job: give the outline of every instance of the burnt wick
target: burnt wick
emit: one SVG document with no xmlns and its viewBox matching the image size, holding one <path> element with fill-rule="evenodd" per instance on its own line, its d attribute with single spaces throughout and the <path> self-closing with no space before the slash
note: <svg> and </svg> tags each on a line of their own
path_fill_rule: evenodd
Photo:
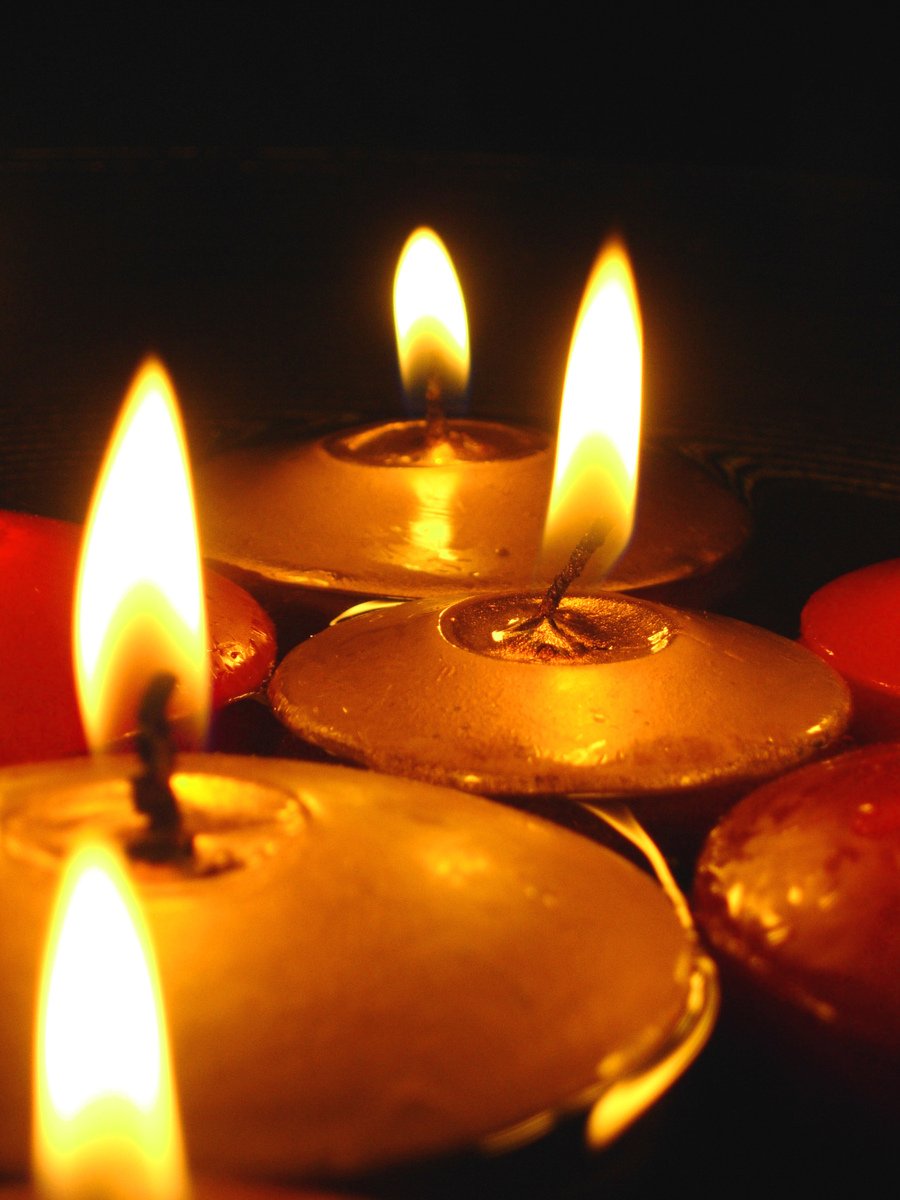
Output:
<svg viewBox="0 0 900 1200">
<path fill-rule="evenodd" d="M 128 853 L 132 858 L 159 863 L 192 860 L 194 856 L 193 836 L 184 828 L 181 810 L 170 784 L 175 758 L 175 748 L 166 712 L 167 704 L 177 682 L 175 676 L 169 673 L 159 673 L 153 677 L 144 694 L 138 713 L 138 730 L 135 741 L 135 748 L 144 768 L 143 772 L 132 780 L 133 801 L 137 811 L 147 817 L 147 827 L 128 845 Z"/>
<path fill-rule="evenodd" d="M 539 613 L 539 618 L 552 620 L 557 611 L 562 600 L 572 584 L 583 572 L 594 553 L 603 545 L 611 530 L 611 523 L 597 518 L 577 544 L 563 570 L 555 577 L 543 599 Z"/>
<path fill-rule="evenodd" d="M 556 576 L 545 594 L 536 615 L 518 621 L 507 629 L 494 633 L 494 640 L 500 644 L 519 649 L 530 648 L 534 657 L 540 661 L 577 658 L 597 650 L 597 639 L 593 633 L 587 633 L 572 624 L 561 625 L 559 611 L 562 601 L 572 584 L 581 576 L 593 554 L 603 545 L 612 528 L 608 521 L 597 518 L 578 542 L 564 568 Z"/>
<path fill-rule="evenodd" d="M 426 450 L 433 449 L 449 441 L 449 428 L 441 385 L 436 376 L 431 376 L 428 381 L 425 393 L 426 410 L 425 415 L 425 444 Z"/>
<path fill-rule="evenodd" d="M 451 426 L 446 410 L 444 391 L 438 375 L 430 375 L 425 392 L 426 411 L 420 444 L 410 456 L 410 461 L 423 465 L 444 465 L 460 460 L 483 461 L 485 457 L 485 449 L 478 439 Z"/>
</svg>

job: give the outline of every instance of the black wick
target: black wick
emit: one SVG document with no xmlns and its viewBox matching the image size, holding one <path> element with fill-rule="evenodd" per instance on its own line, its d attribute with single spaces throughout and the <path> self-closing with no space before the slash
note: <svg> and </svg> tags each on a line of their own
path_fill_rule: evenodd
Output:
<svg viewBox="0 0 900 1200">
<path fill-rule="evenodd" d="M 129 856 L 149 862 L 170 862 L 191 859 L 194 852 L 192 836 L 185 830 L 181 810 L 169 782 L 174 765 L 175 749 L 165 709 L 178 680 L 171 673 L 159 673 L 152 678 L 143 696 L 138 713 L 138 731 L 135 741 L 136 750 L 144 768 L 143 772 L 132 780 L 133 801 L 136 809 L 148 819 L 147 828 L 131 842 L 128 848 Z"/>
<path fill-rule="evenodd" d="M 436 375 L 431 375 L 428 381 L 425 394 L 426 407 L 425 422 L 425 443 L 427 448 L 433 448 L 447 441 L 449 434 L 449 428 L 440 381 Z"/>
<path fill-rule="evenodd" d="M 594 641 L 576 626 L 568 625 L 561 620 L 560 605 L 572 583 L 580 577 L 592 555 L 602 546 L 611 529 L 609 522 L 597 518 L 579 541 L 565 566 L 554 579 L 544 596 L 536 614 L 518 621 L 493 635 L 496 641 L 513 649 L 523 647 L 528 656 L 541 661 L 578 658 L 594 647 Z"/>
<path fill-rule="evenodd" d="M 608 522 L 597 518 L 577 544 L 565 566 L 554 579 L 542 601 L 538 616 L 542 619 L 552 619 L 572 583 L 581 575 L 595 551 L 601 547 L 609 534 L 611 526 Z"/>
</svg>

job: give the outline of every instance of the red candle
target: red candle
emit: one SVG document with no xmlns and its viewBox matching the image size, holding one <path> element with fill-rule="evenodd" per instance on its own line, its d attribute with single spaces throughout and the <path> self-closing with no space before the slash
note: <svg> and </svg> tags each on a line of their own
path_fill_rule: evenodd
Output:
<svg viewBox="0 0 900 1200">
<path fill-rule="evenodd" d="M 868 747 L 802 768 L 755 791 L 738 803 L 713 831 L 700 858 L 695 886 L 695 913 L 721 963 L 728 968 L 735 998 L 751 999 L 754 1019 L 772 1017 L 783 1032 L 802 1035 L 813 1054 L 838 1066 L 858 1061 L 846 1058 L 848 1051 L 862 1052 L 879 1087 L 889 1075 L 890 1087 L 881 1093 L 897 1105 L 897 1070 L 900 1063 L 900 920 L 900 743 Z"/>
<path fill-rule="evenodd" d="M 77 525 L 52 519 L 0 511 L 0 627 L 5 632 L 3 690 L 0 699 L 0 763 L 7 764 L 58 757 L 86 751 L 75 691 L 71 653 L 73 592 L 82 530 Z M 206 570 L 205 576 L 212 680 L 212 703 L 216 709 L 259 688 L 271 672 L 275 657 L 275 636 L 269 617 L 245 591 L 221 575 Z"/>
<path fill-rule="evenodd" d="M 845 678 L 851 690 L 854 710 L 851 730 L 861 741 L 900 740 L 900 563 L 900 558 L 855 570 L 827 584 L 810 598 L 801 615 L 801 641 L 826 661 Z"/>
</svg>

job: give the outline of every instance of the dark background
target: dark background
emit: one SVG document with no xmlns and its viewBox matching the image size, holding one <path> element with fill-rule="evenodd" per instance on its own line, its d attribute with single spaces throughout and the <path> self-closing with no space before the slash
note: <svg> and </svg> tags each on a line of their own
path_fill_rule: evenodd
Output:
<svg viewBox="0 0 900 1200">
<path fill-rule="evenodd" d="M 738 6 L 725 13 L 634 13 L 600 5 L 580 17 L 539 4 L 532 16 L 504 4 L 427 11 L 425 6 L 332 4 L 291 6 L 274 15 L 265 5 L 187 5 L 177 14 L 160 5 L 109 11 L 97 20 L 82 12 L 6 16 L 3 29 L 4 101 L 0 136 L 7 146 L 215 146 L 252 151 L 264 146 L 440 153 L 541 154 L 617 163 L 691 163 L 885 176 L 895 173 L 894 107 L 897 101 L 892 42 L 877 23 L 785 12 L 776 15 Z"/>
<path fill-rule="evenodd" d="M 896 72 L 892 39 L 854 14 L 812 21 L 735 7 L 714 16 L 593 11 L 589 20 L 546 5 L 527 18 L 517 6 L 435 11 L 304 6 L 276 19 L 246 6 L 197 6 L 179 13 L 111 10 L 93 24 L 79 11 L 3 18 L 0 69 L 0 505 L 80 519 L 115 411 L 140 357 L 152 348 L 168 362 L 183 404 L 196 458 L 255 432 L 401 412 L 389 297 L 396 255 L 414 225 L 432 223 L 449 245 L 465 289 L 473 342 L 472 410 L 553 426 L 574 314 L 595 252 L 611 228 L 623 233 L 632 254 L 645 318 L 646 428 L 712 464 L 754 500 L 757 572 L 733 610 L 792 635 L 804 597 L 842 570 L 897 553 L 900 458 L 896 407 L 900 384 L 900 271 Z M 725 1025 L 710 1051 L 661 1108 L 602 1163 L 584 1159 L 575 1128 L 516 1163 L 440 1171 L 427 1182 L 434 1193 L 499 1194 L 512 1181 L 521 1195 L 650 1195 L 675 1182 L 740 1191 L 820 1182 L 890 1164 L 882 1111 L 844 1099 L 842 1085 L 812 1083 L 780 1047 L 764 1061 Z M 422 1195 L 422 1180 L 386 1186 Z"/>
<path fill-rule="evenodd" d="M 278 18 L 245 6 L 110 11 L 90 22 L 80 12 L 4 19 L 0 64 L 0 405 L 13 421 L 45 412 L 68 462 L 80 440 L 65 414 L 111 414 L 141 354 L 152 347 L 168 361 L 191 422 L 317 409 L 384 412 L 399 408 L 390 311 L 390 283 L 399 247 L 415 224 L 433 223 L 451 249 L 465 288 L 473 337 L 472 407 L 554 422 L 571 327 L 587 272 L 603 237 L 618 228 L 631 248 L 645 312 L 648 427 L 697 419 L 771 418 L 842 437 L 892 418 L 898 373 L 896 86 L 890 39 L 878 28 L 731 9 L 726 16 L 621 14 L 597 7 L 587 19 L 543 6 L 533 18 L 507 6 L 441 11 L 299 5 Z M 81 511 L 83 486 L 72 483 L 70 495 L 54 489 L 53 509 Z"/>
</svg>

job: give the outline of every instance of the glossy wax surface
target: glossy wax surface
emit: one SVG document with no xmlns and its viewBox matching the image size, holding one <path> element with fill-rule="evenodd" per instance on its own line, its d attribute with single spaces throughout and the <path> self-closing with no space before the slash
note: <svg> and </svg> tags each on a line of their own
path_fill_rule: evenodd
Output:
<svg viewBox="0 0 900 1200">
<path fill-rule="evenodd" d="M 692 1036 L 715 1008 L 708 975 L 698 976 L 698 949 L 656 881 L 597 843 L 532 816 L 462 793 L 337 767 L 223 756 L 185 756 L 174 782 L 191 821 L 200 821 L 220 851 L 232 846 L 243 866 L 211 877 L 183 879 L 145 869 L 135 874 L 159 961 L 190 1161 L 200 1169 L 282 1177 L 350 1172 L 464 1146 L 542 1116 L 517 1136 L 535 1136 L 561 1108 L 585 1106 L 621 1078 L 665 1059 Z M 0 982 L 0 1169 L 22 1169 L 27 1161 L 31 1038 L 38 964 L 63 849 L 81 824 L 111 832 L 132 818 L 125 780 L 134 765 L 128 759 L 9 768 L 0 775 L 5 854 L 0 860 Z"/>
<path fill-rule="evenodd" d="M 4 640 L 3 692 L 0 696 L 0 763 L 38 761 L 86 750 L 76 700 L 72 663 L 71 634 L 74 585 L 82 530 L 75 524 L 29 515 L 0 511 L 0 623 Z M 218 573 L 205 572 L 214 708 L 259 688 L 269 674 L 276 658 L 274 632 L 267 614 L 248 593 Z"/>
<path fill-rule="evenodd" d="M 900 559 L 892 559 L 851 572 L 824 586 L 810 598 L 801 615 L 801 640 L 845 677 L 852 692 L 854 705 L 853 732 L 862 739 L 872 741 L 900 738 Z"/>
<path fill-rule="evenodd" d="M 754 626 L 726 618 L 690 612 L 614 594 L 565 597 L 561 611 L 583 607 L 611 661 L 566 662 L 508 661 L 478 651 L 479 623 L 468 620 L 474 610 L 506 606 L 494 620 L 496 629 L 505 629 L 514 613 L 531 611 L 535 596 L 511 594 L 496 600 L 428 600 L 372 611 L 342 621 L 295 648 L 280 664 L 268 689 L 276 714 L 295 733 L 329 751 L 383 770 L 477 791 L 500 794 L 589 792 L 633 798 L 660 796 L 658 809 L 678 809 L 677 795 L 696 789 L 765 779 L 816 754 L 843 732 L 850 714 L 847 689 L 838 675 L 802 647 Z"/>
<path fill-rule="evenodd" d="M 457 423 L 479 438 L 517 435 L 516 453 L 472 461 L 398 465 L 392 456 L 373 462 L 368 440 L 360 450 L 355 441 L 372 432 L 364 429 L 335 439 L 234 451 L 211 461 L 197 471 L 197 498 L 205 548 L 212 559 L 245 574 L 248 587 L 260 582 L 370 596 L 420 597 L 530 586 L 535 579 L 553 470 L 553 448 L 542 434 L 469 420 Z M 625 590 L 661 586 L 706 574 L 738 552 L 749 534 L 749 515 L 735 497 L 689 460 L 649 449 L 643 452 L 635 533 L 603 586 Z"/>
<path fill-rule="evenodd" d="M 699 864 L 695 890 L 695 913 L 717 953 L 744 972 L 756 987 L 810 1016 L 826 1039 L 841 1031 L 900 1060 L 900 744 L 870 747 L 812 765 L 774 781 L 742 800 L 711 833 Z"/>
</svg>

